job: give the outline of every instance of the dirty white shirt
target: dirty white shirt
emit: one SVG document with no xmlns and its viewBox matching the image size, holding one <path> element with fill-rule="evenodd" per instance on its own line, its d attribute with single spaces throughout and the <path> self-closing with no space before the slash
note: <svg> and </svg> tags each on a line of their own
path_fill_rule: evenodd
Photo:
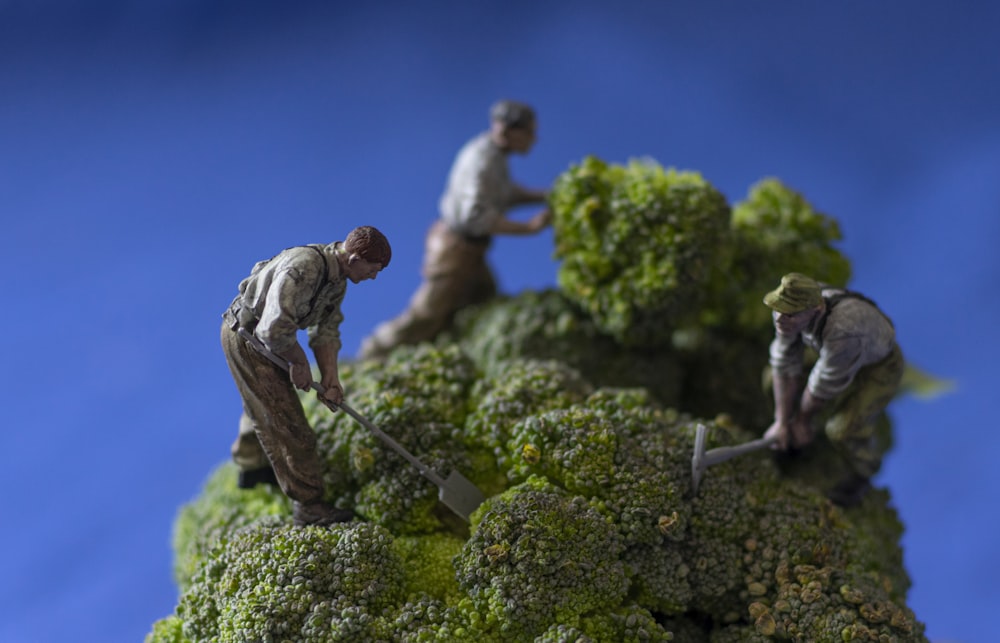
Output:
<svg viewBox="0 0 1000 643">
<path fill-rule="evenodd" d="M 895 332 L 891 323 L 875 306 L 861 299 L 846 297 L 825 313 L 826 321 L 822 328 L 822 336 L 816 336 L 816 329 L 820 318 L 798 336 L 789 337 L 776 334 L 770 346 L 770 364 L 776 373 L 793 376 L 801 374 L 804 368 L 803 362 L 805 346 L 818 351 L 819 358 L 808 376 L 808 390 L 819 399 L 832 399 L 844 391 L 851 383 L 859 369 L 884 359 L 895 348 Z M 829 298 L 844 291 L 836 289 L 823 289 L 823 295 L 829 304 Z"/>
<path fill-rule="evenodd" d="M 451 169 L 445 191 L 440 200 L 439 205 L 441 218 L 452 230 L 470 236 L 488 236 L 495 222 L 514 204 L 516 198 L 525 190 L 512 181 L 509 174 L 507 155 L 491 140 L 489 132 L 484 132 L 467 143 L 458 153 Z"/>
<path fill-rule="evenodd" d="M 242 322 L 250 316 L 257 321 L 254 333 L 273 353 L 283 353 L 295 346 L 297 329 L 307 329 L 310 346 L 314 349 L 318 346 L 333 346 L 338 353 L 341 346 L 339 327 L 343 319 L 341 307 L 346 292 L 347 280 L 341 273 L 337 254 L 345 252 L 340 242 L 327 245 L 300 246 L 286 249 L 271 259 L 256 265 L 250 276 L 241 282 L 239 295 L 231 308 Z M 324 283 L 324 270 L 328 276 Z M 320 251 L 326 268 L 321 261 Z"/>
</svg>

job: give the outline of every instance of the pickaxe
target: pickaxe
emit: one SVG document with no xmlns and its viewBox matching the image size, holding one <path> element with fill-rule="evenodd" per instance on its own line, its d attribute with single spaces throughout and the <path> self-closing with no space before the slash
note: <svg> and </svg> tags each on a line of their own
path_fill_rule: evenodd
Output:
<svg viewBox="0 0 1000 643">
<path fill-rule="evenodd" d="M 740 445 L 720 447 L 705 451 L 708 429 L 706 425 L 698 423 L 696 430 L 694 452 L 692 459 L 693 494 L 697 494 L 701 478 L 708 467 L 747 453 L 769 447 L 776 442 L 777 437 L 761 438 Z"/>
</svg>

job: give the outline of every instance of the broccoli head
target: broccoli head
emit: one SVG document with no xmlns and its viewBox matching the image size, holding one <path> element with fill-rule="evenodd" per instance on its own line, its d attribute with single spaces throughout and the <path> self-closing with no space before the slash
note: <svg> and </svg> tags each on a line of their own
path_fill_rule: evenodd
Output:
<svg viewBox="0 0 1000 643">
<path fill-rule="evenodd" d="M 925 641 L 923 627 L 905 604 L 909 582 L 898 543 L 903 529 L 884 490 L 875 489 L 856 507 L 841 510 L 825 499 L 825 485 L 843 466 L 821 436 L 794 460 L 763 449 L 715 465 L 705 472 L 697 495 L 692 492 L 691 461 L 697 424 L 709 426 L 708 449 L 753 440 L 770 417 L 770 397 L 761 384 L 769 331 L 739 317 L 744 305 L 766 311 L 758 298 L 772 285 L 767 262 L 730 271 L 729 283 L 718 273 L 761 250 L 761 261 L 799 256 L 805 264 L 796 267 L 834 282 L 847 274 L 829 244 L 840 232 L 796 195 L 776 182 L 762 182 L 729 219 L 726 201 L 699 177 L 638 163 L 623 168 L 588 159 L 562 176 L 553 195 L 560 257 L 565 261 L 559 291 L 527 292 L 462 312 L 452 332 L 433 343 L 396 348 L 386 361 L 341 364 L 350 404 L 442 476 L 456 469 L 478 485 L 487 497 L 468 525 L 442 507 L 433 484 L 346 414 L 329 412 L 310 395 L 302 396 L 327 470 L 325 499 L 357 512 L 357 521 L 325 528 L 292 526 L 288 500 L 275 489 L 237 490 L 234 465 L 223 465 L 210 477 L 201 496 L 181 510 L 175 527 L 176 571 L 182 595 L 175 613 L 153 624 L 147 643 L 258 641 L 520 642 L 689 641 Z M 891 445 L 891 424 L 883 416 L 877 437 Z"/>
</svg>

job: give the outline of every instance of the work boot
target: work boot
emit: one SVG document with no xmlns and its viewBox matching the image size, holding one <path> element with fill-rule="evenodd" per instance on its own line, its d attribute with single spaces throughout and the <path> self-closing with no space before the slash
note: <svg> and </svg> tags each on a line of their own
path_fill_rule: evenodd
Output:
<svg viewBox="0 0 1000 643">
<path fill-rule="evenodd" d="M 238 477 L 238 487 L 241 489 L 251 489 L 260 484 L 267 484 L 275 486 L 279 486 L 276 476 L 273 470 L 269 465 L 261 468 L 244 471 L 240 471 Z"/>
<path fill-rule="evenodd" d="M 847 508 L 859 505 L 865 495 L 872 487 L 869 478 L 856 474 L 851 474 L 839 482 L 828 492 L 827 496 L 833 503 L 841 507 Z"/>
<path fill-rule="evenodd" d="M 335 508 L 323 502 L 317 502 L 305 504 L 294 501 L 293 508 L 293 521 L 296 526 L 305 526 L 310 525 L 323 526 L 352 520 L 355 513 L 351 510 Z"/>
</svg>

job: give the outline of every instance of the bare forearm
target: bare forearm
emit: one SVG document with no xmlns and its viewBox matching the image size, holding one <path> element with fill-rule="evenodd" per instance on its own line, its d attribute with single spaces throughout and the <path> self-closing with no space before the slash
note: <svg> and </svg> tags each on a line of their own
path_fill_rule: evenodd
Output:
<svg viewBox="0 0 1000 643">
<path fill-rule="evenodd" d="M 276 354 L 280 357 L 288 362 L 299 366 L 308 365 L 309 362 L 304 350 L 298 342 L 295 342 L 290 348 L 282 352 Z"/>
<path fill-rule="evenodd" d="M 552 215 L 550 210 L 546 209 L 537 213 L 530 219 L 524 222 L 514 221 L 500 216 L 493 224 L 491 230 L 491 234 L 521 235 L 526 235 L 535 234 L 539 232 L 551 223 Z"/>
<path fill-rule="evenodd" d="M 802 378 L 798 376 L 784 375 L 774 372 L 773 383 L 775 410 L 775 419 L 780 423 L 789 422 L 796 414 L 802 382 Z"/>
<path fill-rule="evenodd" d="M 802 421 L 807 424 L 811 423 L 812 419 L 826 406 L 828 400 L 817 397 L 811 393 L 807 386 L 802 393 L 799 405 L 799 409 Z"/>
<path fill-rule="evenodd" d="M 321 344 L 313 347 L 323 383 L 332 382 L 339 382 L 338 361 L 338 350 L 336 346 L 325 344 Z"/>
<path fill-rule="evenodd" d="M 548 198 L 548 191 L 523 188 L 521 188 L 513 195 L 512 204 L 515 205 L 521 205 L 545 202 Z"/>
</svg>

